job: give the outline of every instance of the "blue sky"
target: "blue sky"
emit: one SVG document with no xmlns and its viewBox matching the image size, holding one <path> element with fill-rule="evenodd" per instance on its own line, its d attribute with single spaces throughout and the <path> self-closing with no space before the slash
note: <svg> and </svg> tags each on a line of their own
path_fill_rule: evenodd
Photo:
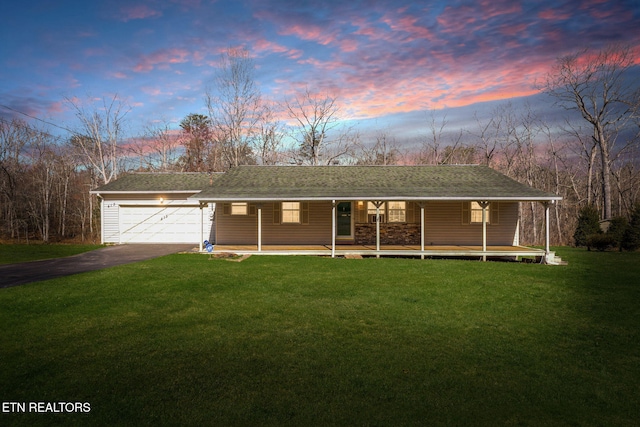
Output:
<svg viewBox="0 0 640 427">
<path fill-rule="evenodd" d="M 551 0 L 522 1 L 506 0 L 389 1 L 209 0 L 35 0 L 1 2 L 0 14 L 0 117 L 16 116 L 16 111 L 72 128 L 75 121 L 63 97 L 109 97 L 116 93 L 132 107 L 129 117 L 133 134 L 151 122 L 163 120 L 176 124 L 189 113 L 204 112 L 204 95 L 217 69 L 221 55 L 229 46 L 242 46 L 250 51 L 257 67 L 256 80 L 266 98 L 280 100 L 308 87 L 311 91 L 337 95 L 343 117 L 374 127 L 412 123 L 427 110 L 462 108 L 466 111 L 485 109 L 499 101 L 522 97 L 538 100 L 534 84 L 549 71 L 556 58 L 584 47 L 599 48 L 611 43 L 626 43 L 634 46 L 640 63 L 640 3 L 636 0 L 605 1 L 595 0 L 573 1 Z"/>
</svg>

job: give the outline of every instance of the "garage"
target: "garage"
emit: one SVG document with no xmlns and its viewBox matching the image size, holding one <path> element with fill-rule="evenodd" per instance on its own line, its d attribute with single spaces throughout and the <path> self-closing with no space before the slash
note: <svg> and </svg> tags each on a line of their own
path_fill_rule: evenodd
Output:
<svg viewBox="0 0 640 427">
<path fill-rule="evenodd" d="M 160 207 L 120 206 L 120 243 L 192 243 L 199 242 L 201 235 L 200 224 L 201 226 L 200 210 L 198 206 L 172 206 Z M 205 230 L 203 235 L 208 236 L 209 232 Z"/>
<path fill-rule="evenodd" d="M 215 241 L 214 221 L 215 203 L 200 203 L 189 198 L 209 186 L 220 175 L 208 173 L 131 173 L 91 191 L 99 198 L 101 209 L 101 243 L 192 243 L 196 246 L 204 240 Z"/>
</svg>

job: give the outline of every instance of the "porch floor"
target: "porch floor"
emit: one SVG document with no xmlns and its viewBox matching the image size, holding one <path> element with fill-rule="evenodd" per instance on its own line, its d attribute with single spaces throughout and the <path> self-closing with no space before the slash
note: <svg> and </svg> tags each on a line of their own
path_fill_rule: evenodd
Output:
<svg viewBox="0 0 640 427">
<path fill-rule="evenodd" d="M 420 245 L 380 245 L 380 251 L 376 251 L 376 245 L 335 245 L 335 256 L 357 255 L 364 256 L 404 256 L 447 257 L 506 257 L 513 258 L 525 256 L 544 257 L 545 250 L 519 246 L 487 246 L 486 252 L 482 252 L 482 246 L 457 246 L 453 245 L 433 246 L 426 246 L 424 251 L 420 251 Z M 214 245 L 213 253 L 231 253 L 242 255 L 310 255 L 331 256 L 331 245 L 262 245 L 262 250 L 258 251 L 257 245 Z"/>
</svg>

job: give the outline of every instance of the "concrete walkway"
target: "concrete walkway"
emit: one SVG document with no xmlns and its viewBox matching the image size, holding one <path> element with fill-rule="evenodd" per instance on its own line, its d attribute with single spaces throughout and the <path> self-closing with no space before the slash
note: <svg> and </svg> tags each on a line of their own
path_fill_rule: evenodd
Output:
<svg viewBox="0 0 640 427">
<path fill-rule="evenodd" d="M 107 247 L 67 257 L 14 264 L 0 265 L 0 288 L 4 288 L 38 281 L 47 280 L 79 273 L 98 270 L 106 268 L 145 260 L 180 252 L 186 252 L 197 251 L 197 245 L 189 244 L 126 244 Z"/>
</svg>

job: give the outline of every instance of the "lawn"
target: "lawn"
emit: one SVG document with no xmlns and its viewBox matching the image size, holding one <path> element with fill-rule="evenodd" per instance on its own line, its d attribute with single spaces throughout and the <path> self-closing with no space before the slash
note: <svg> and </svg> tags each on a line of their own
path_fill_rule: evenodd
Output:
<svg viewBox="0 0 640 427">
<path fill-rule="evenodd" d="M 7 264 L 24 262 L 45 259 L 69 256 L 97 249 L 105 246 L 90 244 L 39 244 L 0 244 L 0 264 Z"/>
<path fill-rule="evenodd" d="M 186 425 L 265 426 L 549 425 L 614 426 L 637 425 L 640 386 L 640 253 L 594 252 L 560 247 L 557 252 L 570 264 L 565 266 L 446 260 L 384 259 L 353 260 L 310 257 L 254 256 L 240 262 L 209 258 L 205 255 L 183 254 L 55 280 L 0 290 L 0 395 L 2 402 L 87 402 L 89 413 L 0 413 L 1 425 Z"/>
</svg>

